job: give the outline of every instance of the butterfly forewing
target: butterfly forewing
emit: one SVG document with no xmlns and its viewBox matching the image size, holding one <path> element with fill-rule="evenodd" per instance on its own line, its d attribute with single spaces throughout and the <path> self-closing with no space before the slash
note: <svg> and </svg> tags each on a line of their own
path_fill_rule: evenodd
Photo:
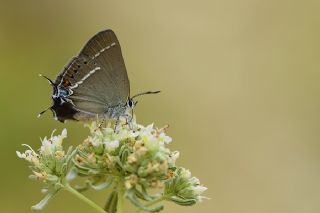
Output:
<svg viewBox="0 0 320 213">
<path fill-rule="evenodd" d="M 125 105 L 129 94 L 129 90 L 130 86 L 124 62 L 121 51 L 120 45 L 113 31 L 109 30 L 105 30 L 92 37 L 83 48 L 77 57 L 73 58 L 54 82 L 72 90 L 73 94 L 68 97 L 72 102 L 76 108 L 82 111 L 94 113 L 104 113 L 108 107 L 119 105 Z"/>
</svg>

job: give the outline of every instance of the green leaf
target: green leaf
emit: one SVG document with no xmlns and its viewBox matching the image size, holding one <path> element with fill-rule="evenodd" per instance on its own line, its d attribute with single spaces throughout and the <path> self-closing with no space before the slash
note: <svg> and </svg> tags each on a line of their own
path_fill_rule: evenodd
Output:
<svg viewBox="0 0 320 213">
<path fill-rule="evenodd" d="M 116 191 L 113 191 L 109 196 L 109 197 L 104 208 L 108 213 L 116 213 L 117 209 L 118 195 Z"/>
<path fill-rule="evenodd" d="M 36 211 L 40 211 L 44 209 L 44 208 L 48 203 L 55 195 L 59 190 L 58 188 L 57 190 L 55 190 L 48 192 L 48 194 L 37 204 L 31 207 L 32 210 Z"/>
</svg>

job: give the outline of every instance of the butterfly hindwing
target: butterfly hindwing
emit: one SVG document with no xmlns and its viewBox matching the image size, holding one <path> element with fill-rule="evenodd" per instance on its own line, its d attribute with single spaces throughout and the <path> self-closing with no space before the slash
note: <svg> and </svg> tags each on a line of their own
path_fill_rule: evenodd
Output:
<svg viewBox="0 0 320 213">
<path fill-rule="evenodd" d="M 121 50 L 120 44 L 115 34 L 112 30 L 105 30 L 98 33 L 89 40 L 80 52 L 79 56 L 83 55 L 91 58 L 94 64 L 101 69 L 96 77 L 103 82 L 97 83 L 97 87 L 92 88 L 98 92 L 102 92 L 101 96 L 102 96 L 109 106 L 113 106 L 120 103 L 124 103 L 127 99 L 129 95 L 130 91 L 130 86 L 128 77 L 126 69 Z M 94 80 L 88 79 L 88 82 L 94 82 Z"/>
</svg>

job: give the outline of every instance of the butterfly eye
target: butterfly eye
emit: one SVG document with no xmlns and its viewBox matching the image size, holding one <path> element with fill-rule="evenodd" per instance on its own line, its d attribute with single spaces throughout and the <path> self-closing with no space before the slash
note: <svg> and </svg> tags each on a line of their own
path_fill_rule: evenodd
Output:
<svg viewBox="0 0 320 213">
<path fill-rule="evenodd" d="M 133 106 L 133 101 L 130 99 L 128 99 L 128 105 L 131 109 Z"/>
</svg>

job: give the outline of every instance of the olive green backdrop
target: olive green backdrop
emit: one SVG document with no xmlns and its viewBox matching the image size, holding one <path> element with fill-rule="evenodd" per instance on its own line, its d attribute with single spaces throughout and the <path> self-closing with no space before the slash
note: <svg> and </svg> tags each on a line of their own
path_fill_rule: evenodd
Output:
<svg viewBox="0 0 320 213">
<path fill-rule="evenodd" d="M 84 43 L 99 30 L 110 28 L 116 32 L 121 44 L 131 84 L 132 94 L 143 91 L 158 89 L 163 91 L 160 95 L 144 97 L 140 100 L 136 110 L 139 122 L 145 124 L 154 122 L 159 126 L 170 124 L 169 134 L 175 139 L 169 148 L 182 152 L 178 164 L 187 167 L 210 189 L 204 194 L 212 199 L 192 207 L 181 207 L 168 203 L 164 212 L 272 213 L 315 213 L 320 211 L 320 28 L 320 1 L 258 0 L 193 0 L 135 0 L 121 1 L 97 0 L 85 1 L 73 0 L 65 1 L 35 0 L 22 1 L 14 0 L 0 0 L 0 125 L 1 169 L 0 212 L 30 212 L 30 206 L 41 199 L 40 184 L 27 179 L 29 172 L 26 162 L 16 157 L 15 150 L 23 150 L 20 144 L 27 143 L 35 147 L 39 146 L 39 138 L 50 134 L 53 129 L 68 128 L 69 137 L 65 145 L 77 144 L 86 136 L 87 130 L 79 123 L 62 124 L 53 120 L 50 112 L 37 120 L 37 113 L 51 104 L 51 89 L 45 80 L 38 77 L 38 72 L 54 78 L 71 57 L 77 54 Z M 43 212 L 72 212 L 84 213 L 93 211 L 66 192 L 61 192 Z M 103 206 L 105 198 L 105 192 L 89 192 L 85 194 Z M 126 212 L 132 212 L 128 203 Z"/>
</svg>

